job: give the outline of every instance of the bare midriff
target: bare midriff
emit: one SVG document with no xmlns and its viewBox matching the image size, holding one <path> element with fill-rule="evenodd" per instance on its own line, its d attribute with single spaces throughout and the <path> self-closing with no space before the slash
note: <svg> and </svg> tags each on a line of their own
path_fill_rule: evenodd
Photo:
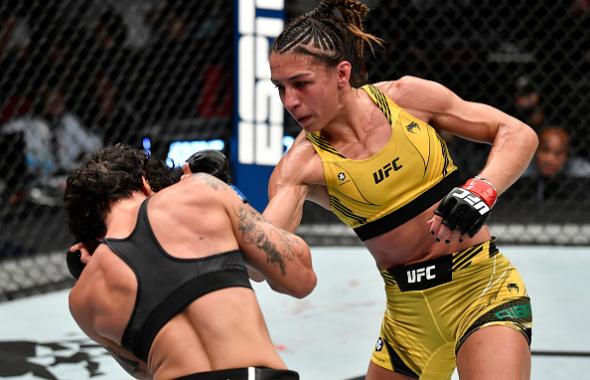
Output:
<svg viewBox="0 0 590 380">
<path fill-rule="evenodd" d="M 455 241 L 447 244 L 444 239 L 437 242 L 431 233 L 427 221 L 433 217 L 437 204 L 435 204 L 409 221 L 390 231 L 365 241 L 364 244 L 371 253 L 380 269 L 385 269 L 396 266 L 405 265 L 432 259 L 452 253 L 486 241 L 491 238 L 489 229 L 485 226 L 472 237 L 464 234 L 462 242 Z"/>
</svg>

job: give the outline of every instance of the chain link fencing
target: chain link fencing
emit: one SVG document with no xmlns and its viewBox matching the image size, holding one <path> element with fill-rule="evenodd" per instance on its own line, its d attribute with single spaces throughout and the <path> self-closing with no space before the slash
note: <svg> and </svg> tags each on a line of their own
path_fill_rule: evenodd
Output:
<svg viewBox="0 0 590 380">
<path fill-rule="evenodd" d="M 72 284 L 64 262 L 65 250 L 72 241 L 61 205 L 66 176 L 85 154 L 106 145 L 120 142 L 150 148 L 152 155 L 164 158 L 173 140 L 228 141 L 231 132 L 233 7 L 230 2 L 211 0 L 188 1 L 172 0 L 91 1 L 87 0 L 11 1 L 0 2 L 0 295 L 3 300 Z"/>
<path fill-rule="evenodd" d="M 366 21 L 367 31 L 386 40 L 385 48 L 376 50 L 368 65 L 370 82 L 375 82 L 395 79 L 408 74 L 440 82 L 465 99 L 490 104 L 526 122 L 537 131 L 540 137 L 539 151 L 522 177 L 500 198 L 489 219 L 493 232 L 501 243 L 524 244 L 590 244 L 590 199 L 587 195 L 590 182 L 589 160 L 590 156 L 590 115 L 587 110 L 590 100 L 590 6 L 581 1 L 494 1 L 375 0 L 367 2 L 372 8 Z M 351 230 L 341 224 L 327 211 L 310 204 L 300 231 L 314 244 L 359 244 Z M 465 179 L 477 174 L 484 166 L 491 146 L 443 135 Z M 312 9 L 312 2 L 307 2 L 299 11 Z M 291 124 L 288 129 L 294 134 L 298 127 Z"/>
<path fill-rule="evenodd" d="M 26 1 L 4 0 L 0 6 L 0 301 L 71 285 L 63 257 L 71 241 L 61 204 L 65 177 L 85 153 L 118 141 L 151 148 L 152 154 L 164 157 L 172 140 L 218 140 L 225 142 L 225 152 L 229 154 L 234 86 L 233 73 L 234 2 L 218 0 L 181 1 L 133 0 L 128 1 L 68 0 Z M 550 150 L 544 163 L 533 164 L 524 177 L 500 199 L 489 222 L 500 241 L 509 243 L 588 244 L 590 237 L 588 214 L 590 202 L 586 194 L 590 175 L 588 131 L 590 95 L 590 12 L 583 1 L 489 1 L 375 0 L 366 2 L 373 8 L 366 21 L 367 30 L 387 41 L 367 63 L 371 82 L 413 75 L 441 82 L 466 99 L 491 104 L 526 121 L 539 132 L 550 125 L 566 130 L 569 141 L 564 168 L 558 175 L 546 176 L 565 156 Z M 308 203 L 300 231 L 311 244 L 350 245 L 360 241 L 329 212 Z M 456 162 L 467 179 L 483 167 L 490 147 L 445 135 Z M 287 18 L 315 7 L 315 1 L 286 1 Z M 286 134 L 295 135 L 299 129 L 287 116 Z"/>
</svg>

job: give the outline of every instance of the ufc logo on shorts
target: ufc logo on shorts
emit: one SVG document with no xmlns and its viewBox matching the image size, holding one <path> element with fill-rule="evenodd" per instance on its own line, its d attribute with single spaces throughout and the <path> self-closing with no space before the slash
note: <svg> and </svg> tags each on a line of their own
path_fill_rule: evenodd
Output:
<svg viewBox="0 0 590 380">
<path fill-rule="evenodd" d="M 457 188 L 451 195 L 458 198 L 463 200 L 474 207 L 482 216 L 491 210 L 486 203 L 480 198 L 469 191 L 461 188 Z"/>
<path fill-rule="evenodd" d="M 432 280 L 436 278 L 436 275 L 431 272 L 435 269 L 435 265 L 432 265 L 425 268 L 420 268 L 407 271 L 408 283 L 417 283 L 421 282 L 424 277 L 427 280 Z"/>
</svg>

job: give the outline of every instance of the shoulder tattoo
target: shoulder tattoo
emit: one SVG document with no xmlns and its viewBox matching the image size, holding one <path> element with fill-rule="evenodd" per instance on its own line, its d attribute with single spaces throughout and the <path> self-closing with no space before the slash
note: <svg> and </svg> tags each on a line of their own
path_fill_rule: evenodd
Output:
<svg viewBox="0 0 590 380">
<path fill-rule="evenodd" d="M 240 205 L 238 212 L 239 224 L 238 228 L 243 235 L 246 242 L 255 245 L 266 253 L 268 262 L 279 266 L 282 275 L 286 275 L 286 261 L 295 261 L 295 258 L 300 256 L 302 252 L 298 252 L 298 242 L 288 233 L 280 228 L 276 228 L 272 230 L 273 235 L 278 234 L 272 238 L 262 227 L 259 223 L 268 223 L 261 214 L 248 205 Z"/>
<path fill-rule="evenodd" d="M 205 185 L 215 190 L 219 190 L 222 186 L 223 182 L 215 177 L 211 175 L 204 173 L 195 173 L 192 175 L 196 176 L 205 183 Z"/>
</svg>

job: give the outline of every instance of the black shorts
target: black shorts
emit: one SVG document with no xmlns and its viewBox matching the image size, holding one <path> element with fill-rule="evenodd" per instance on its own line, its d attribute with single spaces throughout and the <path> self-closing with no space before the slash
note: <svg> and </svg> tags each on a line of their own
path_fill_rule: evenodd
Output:
<svg viewBox="0 0 590 380">
<path fill-rule="evenodd" d="M 176 380 L 299 380 L 299 376 L 297 372 L 289 370 L 282 370 L 258 367 L 249 367 L 247 368 L 243 368 L 229 369 L 205 372 L 195 373 L 177 378 Z"/>
</svg>

